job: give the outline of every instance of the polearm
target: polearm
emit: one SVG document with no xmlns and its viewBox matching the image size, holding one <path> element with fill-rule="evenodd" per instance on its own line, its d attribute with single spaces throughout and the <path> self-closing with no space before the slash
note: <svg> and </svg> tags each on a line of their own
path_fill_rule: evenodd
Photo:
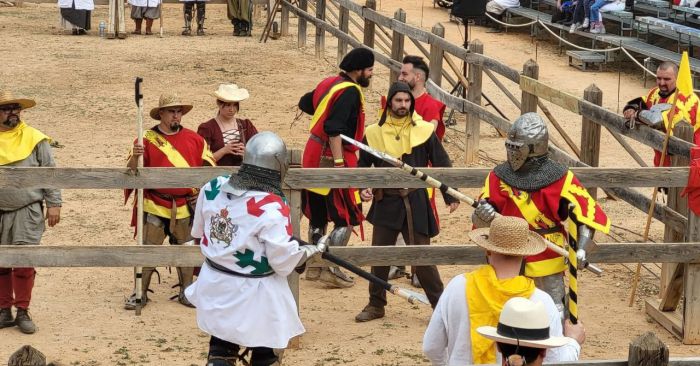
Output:
<svg viewBox="0 0 700 366">
<path fill-rule="evenodd" d="M 326 260 L 338 265 L 350 271 L 372 283 L 380 286 L 389 292 L 405 299 L 412 304 L 416 304 L 420 303 L 430 305 L 430 303 L 425 295 L 393 285 L 386 281 L 369 272 L 365 271 L 359 267 L 326 251 L 328 236 L 326 235 L 319 240 L 317 246 L 321 252 L 321 257 Z M 301 244 L 304 245 L 312 245 L 296 237 L 293 238 Z"/>
<path fill-rule="evenodd" d="M 138 108 L 137 119 L 137 128 L 138 136 L 137 141 L 140 146 L 143 146 L 143 119 L 142 115 L 143 107 L 143 95 L 140 87 L 143 80 L 141 77 L 136 77 L 135 84 L 135 100 Z M 137 197 L 136 241 L 138 246 L 143 246 L 143 206 L 144 196 L 143 189 L 136 189 Z M 142 303 L 142 291 L 143 285 L 142 278 L 143 268 L 139 266 L 134 268 L 135 278 L 135 297 L 136 301 L 135 308 L 135 313 L 138 317 L 141 315 Z M 143 157 L 142 155 L 138 157 L 137 168 L 143 168 Z"/>
<path fill-rule="evenodd" d="M 432 187 L 438 189 L 444 194 L 448 194 L 457 199 L 470 205 L 476 209 L 479 205 L 477 201 L 470 197 L 448 186 L 434 178 L 415 168 L 385 153 L 372 148 L 360 142 L 341 134 L 340 137 L 345 141 L 379 158 L 396 167 L 397 167 L 422 180 Z M 545 239 L 548 248 L 560 255 L 569 258 L 570 256 L 569 252 L 565 249 Z M 602 275 L 602 270 L 593 264 L 585 263 L 585 268 L 595 274 Z M 496 214 L 500 216 L 497 212 Z"/>
<path fill-rule="evenodd" d="M 159 24 L 159 37 L 162 38 L 163 38 L 163 5 L 162 0 L 161 1 L 161 3 L 159 4 L 161 12 L 160 11 Z"/>
</svg>

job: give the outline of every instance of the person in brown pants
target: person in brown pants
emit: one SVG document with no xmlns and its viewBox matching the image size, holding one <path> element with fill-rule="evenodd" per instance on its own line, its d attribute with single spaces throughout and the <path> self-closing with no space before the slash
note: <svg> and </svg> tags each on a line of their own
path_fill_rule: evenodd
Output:
<svg viewBox="0 0 700 366">
<path fill-rule="evenodd" d="M 367 127 L 364 140 L 366 144 L 375 149 L 386 153 L 415 167 L 451 167 L 450 159 L 436 135 L 432 124 L 424 121 L 419 115 L 414 113 L 415 101 L 408 84 L 397 82 L 390 87 L 386 107 L 378 123 Z M 400 232 L 408 245 L 429 245 L 431 238 L 440 233 L 430 202 L 427 189 L 378 189 L 373 191 L 369 188 L 361 191 L 361 198 L 365 201 L 373 201 L 366 220 L 373 224 L 372 246 L 394 245 Z M 433 308 L 435 307 L 444 287 L 436 266 L 416 266 L 415 271 Z M 382 287 L 369 283 L 369 304 L 354 318 L 358 322 L 363 322 L 384 317 L 386 303 L 386 292 Z M 358 167 L 387 167 L 391 165 L 361 150 Z M 389 266 L 372 267 L 372 273 L 386 281 L 389 271 Z M 442 196 L 452 212 L 459 206 L 458 200 L 450 196 Z"/>
</svg>

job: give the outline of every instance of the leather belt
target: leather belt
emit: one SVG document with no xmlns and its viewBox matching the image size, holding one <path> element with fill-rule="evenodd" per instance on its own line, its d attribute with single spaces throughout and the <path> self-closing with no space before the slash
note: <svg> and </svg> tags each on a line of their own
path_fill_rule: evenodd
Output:
<svg viewBox="0 0 700 366">
<path fill-rule="evenodd" d="M 414 227 L 412 211 L 410 203 L 408 199 L 408 195 L 412 192 L 418 189 L 415 188 L 404 189 L 386 188 L 382 190 L 382 194 L 389 196 L 397 196 L 401 198 L 404 204 L 406 212 L 406 220 L 408 229 L 409 237 L 409 241 L 408 245 L 415 245 Z"/>
<path fill-rule="evenodd" d="M 555 226 L 548 228 L 540 228 L 533 230 L 535 232 L 540 235 L 544 236 L 545 235 L 557 233 L 561 232 L 563 226 L 559 225 L 555 225 Z"/>
<path fill-rule="evenodd" d="M 166 200 L 171 201 L 170 216 L 169 227 L 170 233 L 174 233 L 176 225 L 177 215 L 177 209 L 178 207 L 176 201 L 179 198 L 184 198 L 187 206 L 187 199 L 191 196 L 187 195 L 170 195 L 161 193 L 154 190 L 147 190 L 152 194 L 162 199 Z"/>
<path fill-rule="evenodd" d="M 234 276 L 248 278 L 260 278 L 267 277 L 275 273 L 274 271 L 270 271 L 262 274 L 249 274 L 237 272 L 216 263 L 210 259 L 206 257 L 205 261 L 211 268 L 222 273 Z"/>
</svg>

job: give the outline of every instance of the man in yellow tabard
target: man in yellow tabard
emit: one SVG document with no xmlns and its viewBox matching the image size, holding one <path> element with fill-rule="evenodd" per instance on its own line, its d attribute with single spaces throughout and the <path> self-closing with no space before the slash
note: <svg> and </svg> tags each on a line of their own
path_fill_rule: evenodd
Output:
<svg viewBox="0 0 700 366">
<path fill-rule="evenodd" d="M 213 157 L 207 144 L 203 138 L 192 130 L 185 128 L 181 125 L 181 118 L 192 109 L 192 105 L 183 103 L 177 96 L 164 94 L 160 97 L 159 106 L 150 111 L 151 118 L 161 122 L 145 132 L 143 146 L 135 142 L 127 166 L 136 170 L 139 156 L 143 156 L 144 167 L 184 167 L 215 166 Z M 192 211 L 188 202 L 196 202 L 198 190 L 190 188 L 169 188 L 167 189 L 148 189 L 144 191 L 144 217 L 143 236 L 145 245 L 162 245 L 164 238 L 168 237 L 171 245 L 186 245 L 193 242 L 190 232 Z M 186 306 L 192 306 L 184 294 L 184 289 L 192 283 L 195 269 L 191 267 L 177 267 L 180 291 L 177 297 L 179 302 Z M 144 266 L 142 278 L 143 283 L 141 300 L 144 307 L 148 301 L 148 291 L 154 268 Z M 136 305 L 136 292 L 125 303 L 125 309 L 134 310 Z M 132 226 L 136 226 L 136 210 L 132 216 Z M 126 190 L 126 199 L 132 191 Z"/>
<path fill-rule="evenodd" d="M 0 245 L 38 245 L 45 229 L 44 223 L 45 219 L 50 228 L 60 222 L 60 213 L 62 202 L 60 189 L 24 188 L 0 188 Z M 14 97 L 9 91 L 0 91 L 0 166 L 10 167 L 51 167 L 55 166 L 48 137 L 20 119 L 20 112 L 36 105 L 34 100 Z M 34 333 L 36 328 L 28 312 L 36 272 L 34 268 L 0 268 L 0 328 L 10 327 L 17 325 L 22 332 L 28 334 Z M 14 319 L 11 309 L 14 305 L 18 313 Z M 43 211 L 46 205 L 46 217 Z"/>
</svg>

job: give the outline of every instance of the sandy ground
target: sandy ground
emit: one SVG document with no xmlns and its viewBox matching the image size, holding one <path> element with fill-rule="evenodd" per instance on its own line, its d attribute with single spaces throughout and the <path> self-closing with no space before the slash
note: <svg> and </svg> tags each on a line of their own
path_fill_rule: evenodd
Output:
<svg viewBox="0 0 700 366">
<path fill-rule="evenodd" d="M 335 40 L 329 37 L 325 59 L 316 60 L 312 44 L 305 49 L 297 49 L 295 18 L 291 18 L 293 36 L 258 44 L 261 25 L 254 29 L 254 38 L 232 38 L 223 5 L 209 5 L 206 37 L 180 37 L 181 6 L 167 5 L 164 9 L 166 38 L 134 36 L 124 41 L 99 39 L 94 29 L 88 36 L 61 35 L 57 26 L 59 14 L 53 5 L 26 4 L 23 8 L 0 7 L 0 41 L 4 62 L 0 72 L 0 88 L 35 98 L 39 106 L 23 113 L 23 118 L 66 146 L 55 151 L 58 164 L 65 167 L 122 167 L 128 147 L 135 135 L 134 76 L 143 76 L 146 110 L 156 105 L 159 93 L 173 90 L 194 103 L 195 109 L 183 119 L 186 127 L 195 128 L 214 114 L 214 100 L 207 95 L 220 82 L 235 82 L 251 91 L 252 98 L 242 104 L 241 115 L 251 118 L 260 130 L 275 130 L 294 148 L 303 148 L 307 117 L 295 122 L 297 97 L 312 88 L 323 76 L 335 73 Z M 140 318 L 121 308 L 124 298 L 131 290 L 131 269 L 90 268 L 86 269 L 39 269 L 31 312 L 40 330 L 33 336 L 22 335 L 16 328 L 0 330 L 0 361 L 24 344 L 33 344 L 50 358 L 67 365 L 202 365 L 206 356 L 208 337 L 196 328 L 193 311 L 167 299 L 175 293 L 176 275 L 161 268 L 162 282 L 153 286 L 152 302 Z M 367 284 L 359 280 L 354 289 L 330 290 L 301 280 L 301 310 L 307 333 L 301 338 L 301 348 L 286 352 L 286 365 L 410 365 L 427 363 L 421 352 L 422 336 L 431 313 L 428 308 L 412 306 L 392 296 L 385 319 L 358 325 L 352 319 L 367 301 Z M 584 273 L 580 287 L 580 308 L 588 333 L 582 356 L 586 359 L 625 358 L 629 340 L 646 331 L 655 331 L 670 347 L 672 356 L 697 354 L 697 348 L 684 346 L 644 314 L 641 298 L 632 308 L 627 308 L 631 271 L 622 265 L 605 265 L 606 274 L 599 279 Z M 531 57 L 540 63 L 540 79 L 578 96 L 593 82 L 604 91 L 604 106 L 612 110 L 644 92 L 638 70 L 583 73 L 570 67 L 551 42 L 532 40 L 526 33 L 486 34 L 483 27 L 472 27 L 472 37 L 485 43 L 485 53 L 519 69 Z M 62 222 L 45 234 L 43 245 L 112 245 L 132 243 L 128 206 L 124 206 L 121 190 L 65 190 Z M 380 0 L 378 9 L 389 16 L 401 5 L 408 13 L 408 22 L 426 28 L 442 21 L 447 38 L 461 45 L 461 28 L 447 21 L 446 11 L 432 8 L 429 1 Z M 600 237 L 599 241 L 637 241 L 643 226 L 643 214 L 622 203 L 602 200 L 615 226 L 611 238 Z M 449 216 L 442 207 L 443 231 L 433 242 L 454 244 L 463 242 L 471 210 L 465 206 Z M 483 123 L 479 166 L 490 166 L 503 158 L 503 145 L 493 129 Z M 631 166 L 635 162 L 604 132 L 601 166 Z M 367 90 L 368 120 L 374 121 L 378 98 L 388 87 L 388 71 L 379 65 L 371 87 Z M 448 132 L 448 148 L 457 166 L 463 166 L 463 121 Z M 492 82 L 484 80 L 484 92 L 512 119 L 518 112 Z M 643 270 L 642 297 L 657 296 L 659 267 L 649 263 L 650 272 Z M 553 113 L 577 141 L 580 137 L 580 118 L 550 105 Z M 440 267 L 444 282 L 470 268 L 464 266 Z M 95 26 L 106 17 L 106 7 L 98 7 L 92 16 Z M 653 240 L 660 240 L 662 229 L 658 223 L 652 227 Z M 650 149 L 633 143 L 646 158 L 651 156 Z M 353 238 L 353 245 L 368 245 L 368 241 Z M 511 91 L 518 96 L 517 86 L 507 83 Z"/>
</svg>

